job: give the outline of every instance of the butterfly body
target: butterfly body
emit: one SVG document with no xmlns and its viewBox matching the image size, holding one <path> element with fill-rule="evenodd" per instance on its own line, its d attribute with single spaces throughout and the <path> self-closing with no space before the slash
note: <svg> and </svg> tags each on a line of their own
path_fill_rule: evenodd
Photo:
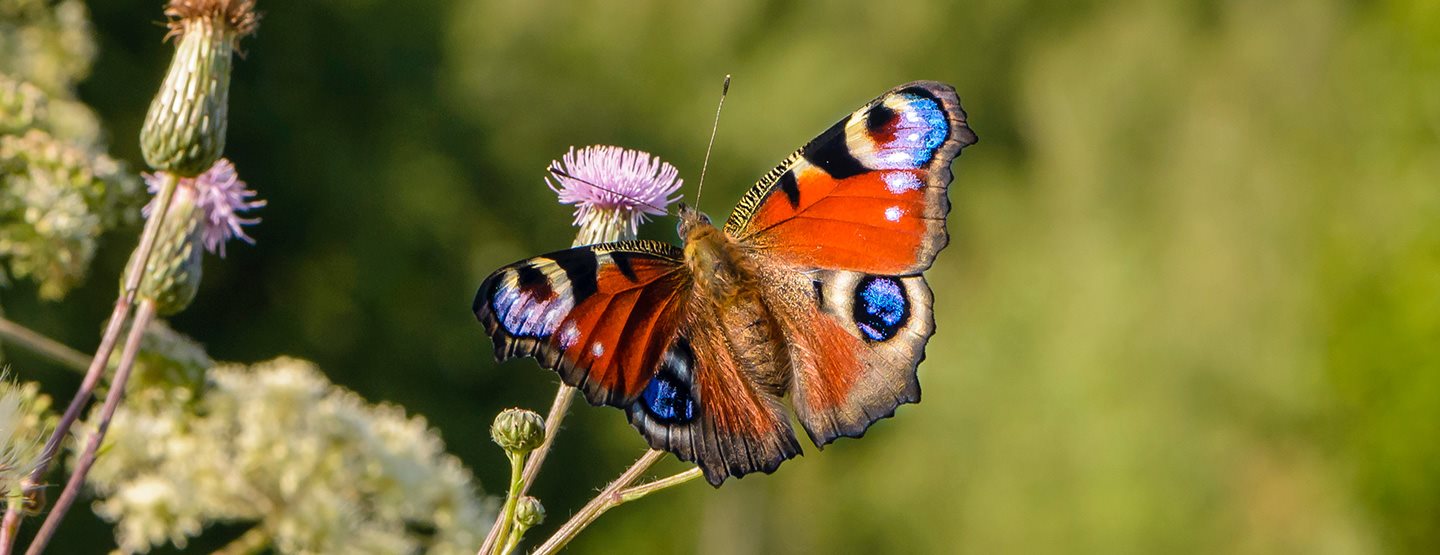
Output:
<svg viewBox="0 0 1440 555">
<path fill-rule="evenodd" d="M 540 256 L 501 268 L 482 283 L 473 310 L 496 343 L 498 359 L 531 355 L 583 392 L 590 403 L 620 407 L 653 448 L 667 450 L 699 465 L 712 485 L 753 472 L 769 472 L 801 451 L 784 406 L 786 397 L 811 441 L 820 447 L 839 437 L 859 437 L 877 419 L 892 415 L 899 405 L 920 400 L 916 370 L 934 328 L 930 289 L 922 275 L 947 240 L 944 227 L 951 160 L 975 140 L 952 88 L 936 82 L 916 82 L 893 89 L 844 119 L 781 163 L 746 194 L 722 229 L 694 209 L 681 206 L 679 227 L 683 248 L 653 241 L 632 241 L 585 246 Z"/>
</svg>

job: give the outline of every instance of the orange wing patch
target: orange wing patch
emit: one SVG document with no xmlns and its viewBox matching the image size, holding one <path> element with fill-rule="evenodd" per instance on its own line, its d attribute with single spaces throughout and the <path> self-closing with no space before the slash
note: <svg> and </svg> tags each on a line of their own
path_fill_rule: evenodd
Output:
<svg viewBox="0 0 1440 555">
<path fill-rule="evenodd" d="M 890 275 L 913 272 L 918 259 L 926 258 L 926 246 L 934 247 L 931 228 L 938 228 L 943 239 L 944 190 L 928 190 L 918 169 L 868 172 L 837 180 L 819 168 L 802 161 L 786 175 L 794 175 L 794 185 L 782 182 L 783 201 L 767 202 L 757 210 L 750 221 L 749 245 L 799 265 L 818 268 L 855 270 Z"/>
<path fill-rule="evenodd" d="M 590 403 L 626 408 L 639 396 L 653 375 L 666 345 L 670 343 L 683 320 L 682 299 L 688 298 L 689 282 L 678 248 L 658 242 L 636 241 L 579 247 L 522 261 L 497 270 L 480 286 L 473 309 L 494 340 L 498 360 L 532 355 L 543 365 L 557 371 L 565 383 L 581 389 Z"/>
</svg>

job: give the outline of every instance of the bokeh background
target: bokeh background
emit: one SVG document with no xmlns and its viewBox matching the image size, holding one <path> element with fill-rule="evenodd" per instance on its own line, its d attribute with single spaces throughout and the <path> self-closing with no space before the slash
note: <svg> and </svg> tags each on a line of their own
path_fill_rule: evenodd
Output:
<svg viewBox="0 0 1440 555">
<path fill-rule="evenodd" d="M 1094 552 L 1376 553 L 1433 552 L 1440 543 L 1440 4 L 1429 0 L 1118 1 L 703 1 L 322 0 L 258 2 L 266 18 L 235 68 L 228 156 L 265 200 L 255 248 L 233 244 L 224 263 L 209 261 L 200 297 L 173 325 L 206 344 L 217 359 L 250 362 L 288 354 L 316 361 L 331 379 L 374 401 L 391 401 L 428 418 L 489 492 L 498 492 L 508 469 L 485 429 L 502 407 L 547 408 L 557 379 L 528 360 L 498 365 L 469 307 L 477 283 L 502 263 L 569 245 L 569 213 L 542 184 L 545 166 L 572 145 L 615 144 L 653 152 L 679 167 L 693 198 L 721 78 L 735 75 L 711 162 L 704 208 L 718 219 L 760 174 L 841 116 L 893 85 L 919 78 L 954 84 L 981 140 L 956 161 L 950 245 L 930 271 L 939 326 L 920 371 L 925 400 L 874 426 L 863 440 L 844 440 L 786 464 L 776 475 L 747 477 L 716 490 L 698 482 L 613 511 L 572 545 L 575 553 Z M 156 0 L 88 2 L 99 53 L 78 95 L 100 115 L 112 156 L 140 165 L 136 135 L 169 56 Z M 542 538 L 644 449 L 620 411 L 576 406 L 535 491 L 552 515 L 531 537 Z M 35 284 L 20 280 L 3 291 L 7 316 L 89 352 L 136 228 L 105 236 L 87 282 L 61 302 L 38 301 Z M 56 552 L 102 552 L 114 545 L 105 525 L 82 509 Z M 75 375 L 11 349 L 15 372 L 67 400 Z M 674 240 L 672 219 L 644 227 L 643 236 Z"/>
</svg>

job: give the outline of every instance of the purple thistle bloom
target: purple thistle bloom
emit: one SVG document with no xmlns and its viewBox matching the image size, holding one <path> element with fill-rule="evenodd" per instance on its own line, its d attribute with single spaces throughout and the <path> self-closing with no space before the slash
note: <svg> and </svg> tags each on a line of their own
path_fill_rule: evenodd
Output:
<svg viewBox="0 0 1440 555">
<path fill-rule="evenodd" d="M 239 214 L 266 205 L 264 200 L 252 200 L 257 193 L 246 188 L 246 184 L 238 178 L 234 165 L 225 158 L 216 161 L 210 169 L 195 178 L 179 178 L 177 187 L 192 187 L 196 197 L 196 205 L 202 211 L 203 219 L 202 239 L 207 250 L 225 257 L 225 243 L 235 237 L 253 245 L 256 241 L 245 233 L 243 227 L 261 222 L 260 218 L 243 218 Z M 152 195 L 160 192 L 163 186 L 160 171 L 155 174 L 142 174 Z M 152 210 L 153 200 L 142 209 L 147 217 Z"/>
<path fill-rule="evenodd" d="M 683 184 L 675 167 L 645 152 L 612 146 L 590 146 L 577 151 L 572 147 L 562 160 L 551 163 L 552 176 L 547 179 L 547 184 L 558 194 L 561 204 L 576 204 L 574 225 L 583 227 L 597 218 L 605 218 L 607 211 L 628 226 L 629 235 L 633 236 L 647 215 L 664 216 L 667 212 L 666 207 L 681 197 L 671 197 Z"/>
</svg>

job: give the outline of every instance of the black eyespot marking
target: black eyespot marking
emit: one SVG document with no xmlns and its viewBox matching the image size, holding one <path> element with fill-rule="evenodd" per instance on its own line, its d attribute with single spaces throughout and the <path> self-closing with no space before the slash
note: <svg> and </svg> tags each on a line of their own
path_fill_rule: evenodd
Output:
<svg viewBox="0 0 1440 555">
<path fill-rule="evenodd" d="M 867 115 L 866 122 L 867 129 L 872 135 L 879 133 L 884 130 L 885 126 L 893 121 L 896 116 L 895 111 L 882 104 L 878 104 L 871 109 Z"/>
<path fill-rule="evenodd" d="M 867 276 L 857 283 L 853 299 L 852 314 L 856 327 L 865 339 L 872 342 L 886 341 L 894 337 L 904 326 L 909 316 L 909 306 L 904 284 L 895 278 L 883 276 Z"/>
<path fill-rule="evenodd" d="M 785 195 L 792 209 L 798 209 L 800 202 L 800 192 L 797 180 L 793 171 L 787 171 L 780 176 L 777 182 L 777 186 Z"/>
<path fill-rule="evenodd" d="M 642 394 L 638 402 L 647 414 L 658 422 L 669 425 L 684 424 L 694 420 L 698 412 L 698 403 L 692 394 L 688 379 L 692 374 L 694 356 L 687 341 L 682 336 L 665 353 L 659 369 Z"/>
<path fill-rule="evenodd" d="M 597 281 L 598 263 L 592 248 L 586 247 L 578 247 L 551 254 L 547 256 L 555 261 L 565 272 L 570 285 L 570 292 L 574 303 L 578 304 L 598 291 Z"/>
<path fill-rule="evenodd" d="M 819 304 L 824 305 L 824 283 L 820 280 L 812 280 L 813 290 L 815 299 Z"/>
<path fill-rule="evenodd" d="M 865 166 L 852 155 L 846 141 L 845 124 L 847 120 L 841 120 L 823 133 L 804 149 L 803 156 L 807 161 L 823 170 L 832 177 L 836 179 L 843 179 L 869 171 Z"/>
</svg>

